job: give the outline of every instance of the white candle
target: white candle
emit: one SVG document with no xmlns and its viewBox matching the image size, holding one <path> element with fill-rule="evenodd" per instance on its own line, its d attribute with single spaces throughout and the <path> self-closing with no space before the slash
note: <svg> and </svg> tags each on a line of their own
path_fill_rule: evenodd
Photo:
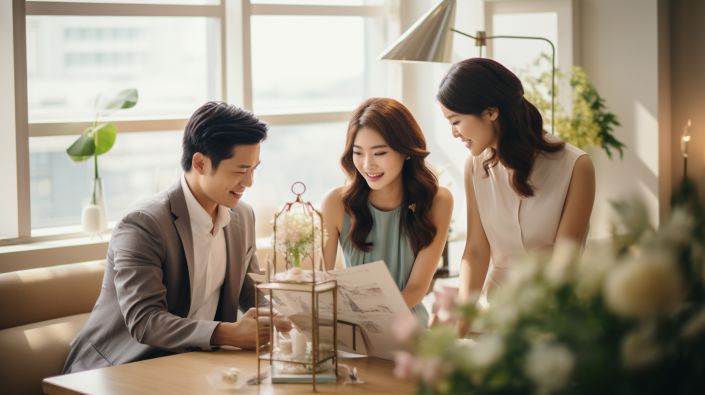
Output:
<svg viewBox="0 0 705 395">
<path fill-rule="evenodd" d="M 307 340 L 305 335 L 296 330 L 291 330 L 291 342 L 292 352 L 294 356 L 300 357 L 304 356 L 306 352 Z"/>
</svg>

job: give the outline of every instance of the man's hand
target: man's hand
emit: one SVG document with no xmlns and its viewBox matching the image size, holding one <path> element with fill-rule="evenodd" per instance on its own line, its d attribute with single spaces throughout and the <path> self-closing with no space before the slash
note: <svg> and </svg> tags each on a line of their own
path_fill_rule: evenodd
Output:
<svg viewBox="0 0 705 395">
<path fill-rule="evenodd" d="M 269 341 L 269 335 L 270 327 L 273 322 L 277 330 L 281 332 L 289 332 L 292 328 L 292 323 L 288 318 L 274 311 L 273 321 L 270 317 L 268 308 L 259 308 L 259 332 L 257 332 L 257 312 L 255 308 L 250 308 L 236 323 L 222 322 L 216 327 L 211 338 L 211 345 L 228 345 L 238 347 L 243 349 L 252 350 L 256 348 L 256 336 L 259 336 L 259 341 L 260 345 Z"/>
<path fill-rule="evenodd" d="M 292 328 L 292 323 L 288 318 L 288 317 L 275 313 L 273 323 L 274 321 L 275 328 L 280 332 L 289 332 Z"/>
<path fill-rule="evenodd" d="M 265 309 L 260 309 L 259 324 L 259 333 L 257 330 L 256 313 L 256 309 L 251 308 L 236 322 L 232 323 L 226 322 L 222 322 L 217 326 L 212 335 L 211 340 L 211 345 L 228 345 L 237 347 L 248 350 L 255 350 L 257 345 L 256 339 L 259 337 L 259 344 L 265 344 L 269 339 L 269 333 L 271 324 L 271 320 L 269 316 L 263 314 Z"/>
</svg>

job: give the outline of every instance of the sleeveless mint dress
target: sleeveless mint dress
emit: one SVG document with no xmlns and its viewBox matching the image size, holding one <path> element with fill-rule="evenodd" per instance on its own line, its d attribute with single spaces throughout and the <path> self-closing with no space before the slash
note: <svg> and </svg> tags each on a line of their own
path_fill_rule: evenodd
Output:
<svg viewBox="0 0 705 395">
<path fill-rule="evenodd" d="M 367 253 L 356 248 L 347 236 L 350 228 L 351 220 L 349 215 L 345 213 L 339 241 L 343 252 L 346 267 L 351 267 L 373 262 L 379 260 L 383 260 L 400 291 L 404 289 L 410 276 L 415 259 L 412 247 L 407 237 L 401 234 L 400 222 L 402 207 L 387 211 L 380 210 L 367 203 L 373 219 L 373 225 L 366 241 L 373 243 L 373 247 Z M 426 328 L 428 320 L 428 310 L 420 303 L 411 309 L 421 326 Z"/>
</svg>

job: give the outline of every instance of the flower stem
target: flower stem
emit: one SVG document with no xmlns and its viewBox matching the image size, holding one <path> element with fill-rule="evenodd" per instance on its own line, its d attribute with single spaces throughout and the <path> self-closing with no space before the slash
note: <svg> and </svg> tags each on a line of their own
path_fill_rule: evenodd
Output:
<svg viewBox="0 0 705 395">
<path fill-rule="evenodd" d="M 100 178 L 99 174 L 98 165 L 98 156 L 94 154 L 94 178 L 92 196 L 92 204 L 96 205 L 97 204 L 96 191 L 96 186 Z"/>
</svg>

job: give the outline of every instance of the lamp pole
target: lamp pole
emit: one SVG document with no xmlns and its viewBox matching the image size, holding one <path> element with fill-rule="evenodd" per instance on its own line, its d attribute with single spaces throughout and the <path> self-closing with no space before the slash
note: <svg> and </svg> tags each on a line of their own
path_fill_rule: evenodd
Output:
<svg viewBox="0 0 705 395">
<path fill-rule="evenodd" d="M 482 47 L 486 45 L 486 40 L 491 39 L 515 39 L 538 40 L 546 42 L 551 46 L 551 88 L 550 94 L 551 104 L 551 125 L 552 133 L 555 134 L 555 46 L 548 38 L 533 36 L 519 36 L 505 35 L 487 36 L 484 31 L 478 31 L 475 36 L 465 33 L 454 28 L 451 28 L 450 30 L 461 35 L 468 37 L 474 40 L 480 51 L 480 57 L 482 57 Z"/>
</svg>

